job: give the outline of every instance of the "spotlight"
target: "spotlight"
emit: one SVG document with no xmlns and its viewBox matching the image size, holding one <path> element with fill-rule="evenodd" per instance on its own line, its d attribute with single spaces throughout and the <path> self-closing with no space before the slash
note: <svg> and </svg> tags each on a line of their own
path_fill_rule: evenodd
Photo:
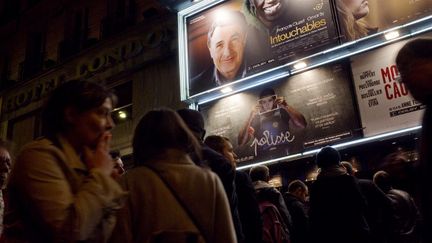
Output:
<svg viewBox="0 0 432 243">
<path fill-rule="evenodd" d="M 127 117 L 127 113 L 123 111 L 119 111 L 118 113 L 118 117 L 121 119 L 126 119 Z"/>
<path fill-rule="evenodd" d="M 391 40 L 396 38 L 400 36 L 399 32 L 397 31 L 391 31 L 389 32 L 384 35 L 386 40 Z"/>
<path fill-rule="evenodd" d="M 296 69 L 301 69 L 307 67 L 307 64 L 306 63 L 301 61 L 302 62 L 299 62 L 293 65 L 295 66 L 292 66 Z"/>
<path fill-rule="evenodd" d="M 232 91 L 233 91 L 231 87 L 226 87 L 220 90 L 222 93 L 228 93 Z"/>
</svg>

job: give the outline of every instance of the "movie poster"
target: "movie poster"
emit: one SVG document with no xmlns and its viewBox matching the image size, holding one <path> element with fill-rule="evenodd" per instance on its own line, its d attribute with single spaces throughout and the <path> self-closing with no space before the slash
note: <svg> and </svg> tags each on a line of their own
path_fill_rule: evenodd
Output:
<svg viewBox="0 0 432 243">
<path fill-rule="evenodd" d="M 266 86 L 230 96 L 200 107 L 200 111 L 204 115 L 207 135 L 221 135 L 230 139 L 239 158 L 240 163 L 247 164 L 265 160 L 278 158 L 329 144 L 338 143 L 356 138 L 361 135 L 360 123 L 356 114 L 353 99 L 352 84 L 349 71 L 349 64 L 339 63 L 315 69 L 287 78 L 273 82 Z"/>
<path fill-rule="evenodd" d="M 336 25 L 332 13 L 332 8 L 329 0 L 277 0 L 265 3 L 257 0 L 229 0 L 187 18 L 186 22 L 188 47 L 188 85 L 189 97 L 214 88 L 298 59 L 334 46 L 338 44 Z"/>
<path fill-rule="evenodd" d="M 416 126 L 421 124 L 421 119 L 425 106 L 413 98 L 404 84 L 400 82 L 400 78 L 398 70 L 395 63 L 395 58 L 399 50 L 407 41 L 403 41 L 369 52 L 351 58 L 354 83 L 362 124 L 365 136 L 371 136 L 383 133 Z"/>
<path fill-rule="evenodd" d="M 345 42 L 351 41 L 362 38 L 375 33 L 381 32 L 390 28 L 405 24 L 429 15 L 432 14 L 432 1 L 428 0 L 388 0 L 384 1 L 380 0 L 335 0 L 342 41 Z"/>
</svg>

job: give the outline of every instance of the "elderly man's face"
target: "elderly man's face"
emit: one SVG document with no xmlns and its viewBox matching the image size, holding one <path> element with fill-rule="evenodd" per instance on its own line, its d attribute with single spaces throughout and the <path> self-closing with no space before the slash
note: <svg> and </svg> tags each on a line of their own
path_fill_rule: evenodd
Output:
<svg viewBox="0 0 432 243">
<path fill-rule="evenodd" d="M 217 69 L 220 74 L 227 80 L 233 80 L 236 76 L 241 66 L 243 59 L 245 43 L 245 34 L 240 25 L 228 25 L 224 26 L 220 26 L 216 27 L 211 38 L 209 49 L 213 62 Z"/>
<path fill-rule="evenodd" d="M 272 22 L 278 18 L 280 17 L 283 12 L 284 8 L 284 0 L 251 0 L 256 9 L 256 13 L 257 17 L 261 20 L 261 22 L 268 27 L 270 27 Z"/>
<path fill-rule="evenodd" d="M 418 59 L 420 60 L 413 60 L 399 70 L 400 71 L 402 81 L 407 87 L 414 98 L 424 103 L 430 103 L 432 100 L 432 61 L 430 60 Z"/>
</svg>

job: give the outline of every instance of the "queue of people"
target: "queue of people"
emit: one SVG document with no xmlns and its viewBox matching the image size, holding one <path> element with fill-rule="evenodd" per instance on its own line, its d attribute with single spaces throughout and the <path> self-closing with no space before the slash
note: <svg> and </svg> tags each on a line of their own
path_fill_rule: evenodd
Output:
<svg viewBox="0 0 432 243">
<path fill-rule="evenodd" d="M 325 242 L 392 243 L 396 242 L 413 243 L 420 242 L 420 212 L 411 196 L 405 191 L 393 188 L 389 173 L 382 171 L 377 172 L 372 180 L 357 179 L 351 164 L 342 161 L 337 150 L 327 145 L 316 154 L 316 163 L 320 170 L 316 180 L 309 188 L 304 182 L 294 178 L 284 194 L 270 184 L 269 168 L 262 165 L 254 167 L 247 173 L 236 170 L 236 155 L 228 138 L 212 135 L 205 137 L 204 120 L 198 111 L 183 109 L 176 112 L 167 108 L 148 111 L 139 122 L 132 137 L 134 165 L 126 174 L 118 151 L 110 151 L 111 131 L 115 125 L 110 115 L 116 102 L 116 96 L 101 85 L 92 82 L 73 80 L 60 85 L 46 101 L 42 120 L 44 136 L 22 147 L 13 165 L 7 142 L 0 141 L 0 187 L 0 242 L 175 242 L 182 243 L 281 242 L 304 243 Z M 398 57 L 398 62 L 403 78 L 422 100 L 428 103 L 431 92 L 429 83 L 423 82 L 420 89 L 411 78 L 417 68 L 430 67 L 432 55 L 418 57 L 410 51 L 420 45 L 431 44 L 431 40 L 409 43 Z M 401 56 L 409 56 L 420 62 L 418 67 L 404 61 Z M 421 158 L 427 157 L 426 143 L 428 134 L 425 130 Z M 431 193 L 424 191 L 422 208 Z M 429 169 L 427 162 L 422 161 L 423 168 Z M 431 220 L 426 213 L 424 222 Z"/>
</svg>

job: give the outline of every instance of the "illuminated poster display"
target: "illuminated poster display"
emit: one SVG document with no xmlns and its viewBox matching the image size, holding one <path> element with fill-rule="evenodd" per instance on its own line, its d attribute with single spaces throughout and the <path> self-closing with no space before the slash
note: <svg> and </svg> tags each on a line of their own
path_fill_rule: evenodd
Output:
<svg viewBox="0 0 432 243">
<path fill-rule="evenodd" d="M 399 50 L 407 41 L 403 41 L 351 58 L 353 76 L 355 88 L 362 124 L 364 128 L 364 135 L 369 136 L 416 126 L 421 124 L 421 119 L 425 106 L 417 101 L 413 99 L 405 85 L 399 81 L 400 77 L 395 62 L 395 58 Z"/>
<path fill-rule="evenodd" d="M 298 59 L 323 50 L 338 44 L 337 32 L 329 0 L 277 0 L 266 3 L 256 0 L 230 0 L 221 3 L 191 16 L 186 19 L 187 64 L 187 77 L 189 96 L 201 93 L 207 90 L 214 88 Z"/>
<path fill-rule="evenodd" d="M 412 21 L 432 14 L 432 1 L 428 0 L 388 0 L 384 1 L 380 0 L 335 0 L 342 41 L 351 41 L 404 24 Z"/>
<path fill-rule="evenodd" d="M 298 75 L 271 83 L 264 87 L 257 88 L 241 93 L 201 106 L 200 110 L 204 116 L 205 120 L 207 135 L 220 135 L 230 138 L 241 163 L 250 163 L 269 159 L 278 158 L 328 144 L 349 140 L 359 136 L 360 127 L 353 103 L 352 88 L 349 71 L 349 64 L 334 64 L 305 72 Z"/>
</svg>

